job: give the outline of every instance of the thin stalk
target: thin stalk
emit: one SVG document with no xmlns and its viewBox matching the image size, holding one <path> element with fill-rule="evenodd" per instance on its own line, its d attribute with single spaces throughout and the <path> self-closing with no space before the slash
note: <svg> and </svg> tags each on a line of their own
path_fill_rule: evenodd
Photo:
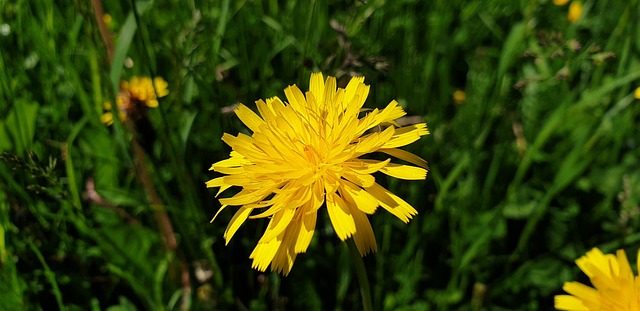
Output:
<svg viewBox="0 0 640 311">
<path fill-rule="evenodd" d="M 350 256 L 354 265 L 356 272 L 357 277 L 360 285 L 360 290 L 362 298 L 363 306 L 364 311 L 373 311 L 371 296 L 370 286 L 362 257 L 359 252 L 357 248 L 353 239 L 349 239 L 347 242 L 350 250 Z"/>
<path fill-rule="evenodd" d="M 134 139 L 132 142 L 136 161 L 137 175 L 148 196 L 154 212 L 154 216 L 162 234 L 166 249 L 170 252 L 176 252 L 180 266 L 181 274 L 181 281 L 184 293 L 182 299 L 181 310 L 189 310 L 189 298 L 191 294 L 191 289 L 188 266 L 182 252 L 178 249 L 174 231 L 171 221 L 157 192 L 149 171 L 145 162 L 146 154 L 141 145 Z M 135 134 L 135 128 L 129 119 L 126 123 L 131 132 Z"/>
<path fill-rule="evenodd" d="M 93 7 L 94 9 L 94 13 L 100 34 L 106 49 L 109 62 L 110 64 L 113 58 L 114 48 L 113 39 L 113 35 L 105 23 L 103 19 L 104 12 L 101 0 L 92 0 Z"/>
<path fill-rule="evenodd" d="M 29 246 L 36 256 L 43 267 L 44 271 L 44 275 L 47 280 L 50 284 L 52 288 L 51 291 L 55 298 L 59 310 L 67 310 L 67 309 L 63 302 L 62 298 L 62 294 L 59 288 L 56 277 L 55 273 L 51 270 L 44 257 L 36 245 L 32 241 L 28 241 Z"/>
</svg>

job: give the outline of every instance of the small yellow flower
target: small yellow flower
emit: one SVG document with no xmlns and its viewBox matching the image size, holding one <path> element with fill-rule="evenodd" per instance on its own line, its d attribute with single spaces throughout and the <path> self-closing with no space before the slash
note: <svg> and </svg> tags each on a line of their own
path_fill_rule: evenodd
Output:
<svg viewBox="0 0 640 311">
<path fill-rule="evenodd" d="M 462 104 L 466 98 L 466 94 L 465 91 L 458 89 L 453 94 L 453 98 L 455 103 L 458 104 Z"/>
<path fill-rule="evenodd" d="M 104 112 L 100 118 L 101 122 L 108 126 L 113 124 L 114 120 L 113 121 L 113 116 L 112 112 Z"/>
<path fill-rule="evenodd" d="M 570 1 L 568 0 L 553 0 L 553 3 L 558 6 L 562 6 L 567 4 Z"/>
<path fill-rule="evenodd" d="M 634 92 L 634 96 L 636 99 L 640 99 L 640 87 L 639 87 L 637 88 L 636 88 Z"/>
<path fill-rule="evenodd" d="M 580 310 L 635 311 L 640 310 L 640 278 L 633 273 L 624 250 L 618 250 L 615 256 L 610 254 L 605 255 L 598 248 L 594 248 L 576 261 L 576 265 L 590 278 L 593 288 L 578 282 L 566 282 L 562 288 L 571 295 L 555 295 L 555 308 L 559 310 Z"/>
<path fill-rule="evenodd" d="M 108 28 L 110 28 L 111 24 L 113 20 L 111 15 L 107 13 L 106 13 L 102 15 L 102 20 L 107 27 Z"/>
<path fill-rule="evenodd" d="M 241 191 L 231 197 L 218 199 L 222 206 L 214 218 L 229 205 L 240 207 L 227 226 L 224 237 L 227 244 L 247 218 L 270 218 L 269 223 L 264 234 L 251 254 L 253 268 L 263 272 L 270 264 L 272 270 L 288 275 L 297 255 L 306 251 L 314 233 L 318 211 L 325 206 L 336 234 L 343 241 L 352 237 L 361 255 L 376 251 L 377 245 L 368 217 L 380 206 L 406 223 L 418 213 L 412 206 L 377 183 L 373 173 L 378 172 L 397 178 L 409 180 L 426 179 L 427 163 L 416 155 L 397 148 L 413 143 L 429 133 L 425 123 L 399 127 L 395 120 L 406 114 L 394 99 L 385 109 L 362 109 L 370 89 L 362 77 L 353 77 L 345 89 L 338 88 L 335 77 L 323 78 L 321 73 L 311 74 L 310 91 L 304 93 L 295 85 L 285 88 L 287 103 L 276 97 L 256 101 L 259 115 L 241 103 L 235 110 L 236 115 L 253 133 L 234 136 L 225 133 L 221 139 L 232 148 L 230 158 L 212 164 L 211 170 L 227 175 L 207 181 L 207 187 L 219 187 L 218 194 L 233 186 L 240 187 Z M 381 160 L 361 157 L 374 152 L 379 152 L 418 166 L 391 163 L 391 159 Z M 250 216 L 255 209 L 259 214 Z"/>
<path fill-rule="evenodd" d="M 108 101 L 103 103 L 103 107 L 104 111 L 105 111 L 101 117 L 101 122 L 108 126 L 112 125 L 114 121 L 113 118 L 112 108 L 112 104 Z M 127 116 L 128 115 L 124 112 L 131 108 L 125 106 L 121 95 L 119 95 L 117 99 L 117 101 L 119 108 L 119 113 L 120 119 L 121 121 L 125 121 Z"/>
<path fill-rule="evenodd" d="M 148 108 L 154 108 L 158 107 L 158 98 L 168 95 L 168 84 L 162 77 L 157 77 L 152 80 L 147 77 L 134 77 L 129 81 L 122 81 L 120 88 L 120 92 L 117 97 L 120 119 L 123 121 L 130 117 L 135 120 L 145 115 Z M 102 122 L 110 126 L 113 122 L 113 117 L 111 104 L 107 102 L 104 106 L 105 113 L 101 117 Z"/>
<path fill-rule="evenodd" d="M 568 13 L 568 17 L 567 17 L 570 23 L 574 23 L 578 21 L 581 17 L 582 16 L 583 6 L 581 2 L 579 1 L 573 1 L 569 6 Z"/>
</svg>

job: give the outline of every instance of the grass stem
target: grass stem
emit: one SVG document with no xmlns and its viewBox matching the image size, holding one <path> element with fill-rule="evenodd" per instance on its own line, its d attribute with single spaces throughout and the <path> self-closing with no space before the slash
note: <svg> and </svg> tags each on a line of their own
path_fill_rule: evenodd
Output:
<svg viewBox="0 0 640 311">
<path fill-rule="evenodd" d="M 350 250 L 350 256 L 354 265 L 360 288 L 362 298 L 363 308 L 364 311 L 373 311 L 371 296 L 370 286 L 365 267 L 363 259 L 358 250 L 353 239 L 349 239 L 347 242 Z"/>
</svg>

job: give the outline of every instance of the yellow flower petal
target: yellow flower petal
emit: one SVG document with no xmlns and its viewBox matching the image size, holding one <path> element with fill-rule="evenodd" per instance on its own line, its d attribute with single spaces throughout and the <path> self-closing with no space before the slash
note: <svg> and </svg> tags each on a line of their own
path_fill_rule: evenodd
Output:
<svg viewBox="0 0 640 311">
<path fill-rule="evenodd" d="M 271 264 L 272 266 L 272 270 L 278 273 L 281 273 L 285 276 L 287 276 L 291 270 L 294 262 L 297 255 L 294 250 L 295 241 L 300 228 L 299 223 L 293 222 L 288 228 L 287 226 L 287 231 L 284 233 L 283 240 L 275 255 Z"/>
<path fill-rule="evenodd" d="M 296 211 L 290 208 L 282 208 L 279 212 L 275 213 L 274 217 L 272 217 L 262 239 L 267 241 L 273 239 L 277 236 L 284 232 L 284 231 L 288 226 L 293 218 Z"/>
<path fill-rule="evenodd" d="M 378 200 L 379 204 L 385 209 L 404 222 L 408 223 L 412 216 L 417 214 L 417 211 L 410 205 L 400 198 L 381 186 L 376 183 L 374 185 L 365 189 L 369 193 Z"/>
<path fill-rule="evenodd" d="M 356 246 L 359 252 L 362 256 L 366 255 L 371 252 L 377 252 L 377 245 L 371 224 L 364 213 L 360 211 L 352 209 L 352 215 L 355 222 L 356 231 L 353 236 Z"/>
<path fill-rule="evenodd" d="M 356 143 L 354 150 L 355 154 L 360 155 L 377 151 L 379 149 L 395 134 L 395 130 L 392 126 L 388 126 L 384 131 L 380 132 L 372 133 L 366 136 L 362 139 Z"/>
<path fill-rule="evenodd" d="M 353 206 L 356 206 L 359 210 L 364 212 L 368 214 L 373 214 L 376 210 L 379 205 L 378 200 L 365 190 L 347 181 L 342 182 L 343 187 L 339 188 L 342 190 L 341 194 L 343 194 L 344 199 Z"/>
<path fill-rule="evenodd" d="M 169 94 L 168 85 L 168 83 L 161 77 L 155 77 L 154 80 L 155 91 L 157 92 L 157 96 L 159 97 L 163 97 Z"/>
<path fill-rule="evenodd" d="M 145 100 L 145 104 L 147 105 L 147 107 L 153 108 L 157 108 L 159 104 L 157 100 L 155 99 L 150 99 L 146 101 Z"/>
<path fill-rule="evenodd" d="M 304 209 L 301 216 L 301 220 L 300 229 L 294 250 L 297 253 L 305 253 L 312 239 L 315 229 L 317 217 L 317 213 L 313 212 L 308 212 L 306 211 L 312 209 L 312 205 L 309 205 L 309 207 Z"/>
<path fill-rule="evenodd" d="M 152 79 L 148 77 L 133 77 L 128 81 L 122 81 L 121 86 L 125 97 L 131 99 L 126 101 L 119 99 L 118 105 L 120 105 L 122 110 L 128 109 L 124 106 L 124 102 L 134 105 L 138 103 L 144 103 L 145 106 L 151 108 L 156 108 L 159 104 L 157 99 L 165 96 L 169 93 L 168 84 L 163 78 L 159 77 Z"/>
<path fill-rule="evenodd" d="M 393 122 L 395 120 L 406 115 L 403 109 L 398 105 L 397 101 L 393 100 L 381 111 L 375 109 L 370 113 L 360 120 L 356 133 L 360 135 L 366 131 L 381 124 Z"/>
<path fill-rule="evenodd" d="M 260 126 L 265 123 L 260 117 L 243 104 L 239 104 L 235 111 L 235 112 L 238 117 L 248 128 L 254 132 L 259 132 Z"/>
<path fill-rule="evenodd" d="M 322 73 L 317 72 L 319 73 L 313 73 L 311 76 L 309 89 L 310 87 L 310 92 L 312 93 L 316 103 L 323 103 L 324 101 L 325 89 L 325 85 Z"/>
<path fill-rule="evenodd" d="M 423 168 L 413 166 L 390 163 L 380 170 L 380 171 L 392 177 L 408 180 L 424 180 L 427 174 L 427 170 Z"/>
<path fill-rule="evenodd" d="M 396 129 L 394 134 L 391 139 L 384 144 L 381 148 L 394 148 L 408 145 L 420 139 L 420 137 L 429 134 L 425 123 L 420 123 Z"/>
<path fill-rule="evenodd" d="M 106 125 L 112 125 L 114 121 L 113 118 L 113 114 L 110 112 L 105 112 L 101 117 L 100 119 L 102 123 L 103 123 Z"/>
<path fill-rule="evenodd" d="M 379 149 L 378 151 L 382 152 L 408 162 L 426 169 L 428 169 L 428 163 L 423 159 L 407 151 L 399 149 Z"/>
<path fill-rule="evenodd" d="M 306 117 L 307 111 L 306 106 L 307 108 L 307 102 L 302 92 L 296 85 L 292 85 L 285 89 L 285 96 L 286 96 L 290 106 L 298 113 Z"/>
<path fill-rule="evenodd" d="M 353 77 L 349 82 L 346 88 L 345 89 L 345 95 L 343 101 L 348 104 L 353 100 L 357 93 L 358 89 L 358 88 L 364 81 L 364 77 L 360 76 L 356 77 Z M 366 97 L 366 93 L 364 94 L 359 94 L 361 95 L 365 95 Z M 367 92 L 368 94 L 368 89 Z M 358 109 L 360 108 L 359 106 Z"/>
<path fill-rule="evenodd" d="M 355 222 L 351 213 L 350 209 L 347 205 L 345 201 L 334 193 L 326 194 L 326 200 L 328 213 L 335 232 L 342 241 L 343 241 L 352 236 L 352 234 L 356 232 Z"/>
<path fill-rule="evenodd" d="M 264 199 L 271 192 L 270 189 L 263 189 L 256 191 L 249 191 L 245 189 L 230 198 L 223 198 L 219 200 L 221 204 L 234 205 L 240 205 L 249 204 Z"/>
<path fill-rule="evenodd" d="M 211 220 L 210 223 L 212 223 L 217 217 L 220 213 L 221 212 L 228 206 L 226 205 L 222 205 L 218 211 Z"/>
<path fill-rule="evenodd" d="M 250 255 L 249 258 L 253 259 L 252 268 L 256 269 L 260 271 L 265 271 L 266 269 L 272 261 L 281 244 L 284 237 L 284 233 L 276 238 L 269 241 L 265 241 L 261 240 Z"/>
<path fill-rule="evenodd" d="M 557 310 L 585 311 L 593 310 L 585 306 L 580 299 L 569 295 L 556 295 L 554 299 L 554 305 Z"/>
<path fill-rule="evenodd" d="M 353 171 L 348 171 L 348 170 L 344 172 L 343 171 L 342 177 L 351 182 L 361 187 L 371 187 L 375 183 L 375 179 L 372 175 L 364 174 L 359 174 Z"/>
<path fill-rule="evenodd" d="M 218 196 L 223 192 L 232 186 L 232 185 L 225 182 L 224 179 L 226 177 L 220 177 L 213 179 L 206 182 L 206 185 L 208 188 L 219 187 L 219 190 L 215 196 L 217 197 Z"/>
<path fill-rule="evenodd" d="M 566 282 L 563 286 L 563 290 L 568 293 L 576 297 L 581 299 L 581 301 L 586 301 L 593 300 L 593 297 L 597 297 L 597 290 L 578 282 Z"/>
<path fill-rule="evenodd" d="M 239 209 L 234 215 L 227 227 L 224 234 L 225 244 L 226 246 L 230 240 L 247 218 L 253 209 L 245 206 Z"/>
<path fill-rule="evenodd" d="M 344 166 L 360 174 L 371 174 L 381 170 L 383 168 L 389 163 L 391 159 L 388 159 L 384 161 L 373 160 L 367 159 L 354 159 L 356 160 L 346 161 Z"/>
</svg>

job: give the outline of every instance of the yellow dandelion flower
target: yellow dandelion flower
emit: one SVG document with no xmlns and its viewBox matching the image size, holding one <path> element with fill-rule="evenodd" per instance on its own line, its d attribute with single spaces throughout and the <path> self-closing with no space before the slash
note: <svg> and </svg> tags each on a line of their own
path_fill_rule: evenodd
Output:
<svg viewBox="0 0 640 311">
<path fill-rule="evenodd" d="M 639 99 L 640 99 L 640 87 L 639 87 L 635 89 L 634 94 L 634 98 Z"/>
<path fill-rule="evenodd" d="M 372 174 L 378 171 L 393 177 L 408 180 L 426 179 L 427 163 L 416 155 L 398 148 L 419 140 L 421 136 L 429 134 L 425 123 L 399 127 L 395 120 L 406 114 L 395 100 L 382 109 L 366 110 L 362 108 L 369 92 L 369 86 L 364 84 L 364 77 L 353 77 L 345 88 L 338 88 L 335 77 L 324 78 L 320 72 L 310 77 L 310 91 L 304 93 L 295 85 L 285 88 L 286 103 L 275 97 L 256 101 L 259 115 L 241 103 L 235 110 L 236 115 L 253 132 L 251 136 L 241 133 L 235 136 L 225 133 L 221 139 L 232 148 L 230 158 L 212 164 L 211 170 L 225 174 L 206 183 L 208 187 L 219 187 L 218 194 L 233 186 L 241 187 L 241 191 L 231 197 L 218 199 L 222 205 L 215 217 L 228 206 L 239 206 L 223 235 L 227 244 L 247 218 L 270 218 L 269 223 L 264 234 L 251 254 L 253 268 L 263 272 L 270 264 L 272 270 L 288 275 L 297 255 L 306 251 L 314 233 L 318 210 L 325 205 L 335 233 L 343 241 L 352 237 L 361 255 L 377 251 L 376 241 L 368 217 L 380 206 L 406 223 L 418 213 L 412 206 L 377 183 Z M 392 163 L 390 158 L 383 160 L 365 159 L 360 157 L 377 151 L 418 166 Z"/>
<path fill-rule="evenodd" d="M 566 282 L 563 287 L 564 291 L 571 295 L 555 295 L 555 308 L 559 310 L 582 310 L 586 311 L 593 310 L 624 311 L 640 310 L 640 277 L 634 275 L 624 251 L 619 249 L 615 256 L 610 254 L 603 254 L 598 248 L 594 248 L 576 261 L 576 265 L 589 277 L 593 288 L 578 282 Z"/>
<path fill-rule="evenodd" d="M 553 0 L 553 3 L 557 6 L 561 6 L 565 5 L 570 1 L 568 0 Z"/>
<path fill-rule="evenodd" d="M 573 1 L 569 6 L 568 13 L 568 17 L 567 17 L 570 23 L 574 23 L 578 21 L 581 17 L 582 16 L 583 6 L 581 2 L 579 1 Z"/>
<path fill-rule="evenodd" d="M 124 81 L 122 84 L 122 89 L 128 91 L 132 99 L 142 102 L 148 107 L 154 108 L 158 106 L 157 98 L 160 98 L 168 95 L 168 83 L 163 78 L 159 77 L 154 78 L 153 82 L 149 77 L 134 77 L 129 81 Z"/>
<path fill-rule="evenodd" d="M 117 101 L 119 112 L 120 120 L 124 121 L 129 117 L 135 120 L 139 119 L 146 114 L 148 108 L 154 108 L 158 107 L 158 98 L 168 95 L 168 84 L 162 77 L 157 77 L 153 79 L 146 77 L 134 77 L 127 81 L 121 82 L 121 90 L 117 97 Z M 101 121 L 107 125 L 113 124 L 113 117 L 111 103 L 107 103 L 103 104 L 105 112 L 101 117 Z"/>
</svg>

